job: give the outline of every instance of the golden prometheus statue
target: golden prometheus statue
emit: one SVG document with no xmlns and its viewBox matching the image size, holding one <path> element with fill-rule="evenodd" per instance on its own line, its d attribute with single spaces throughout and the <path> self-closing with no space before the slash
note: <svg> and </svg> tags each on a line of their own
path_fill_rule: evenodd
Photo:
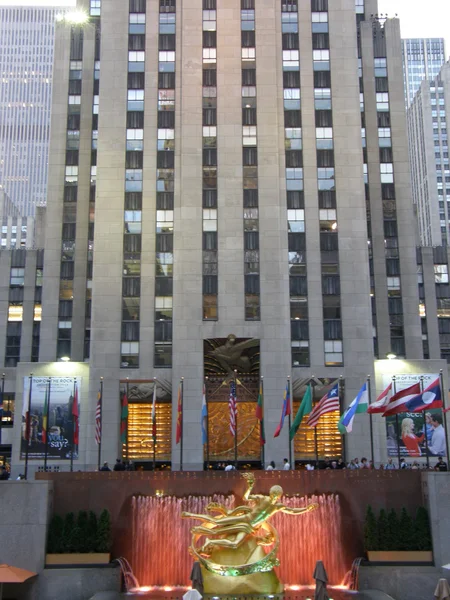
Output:
<svg viewBox="0 0 450 600">
<path fill-rule="evenodd" d="M 317 504 L 311 504 L 304 508 L 290 508 L 279 502 L 284 490 L 277 485 L 271 487 L 269 495 L 251 494 L 255 481 L 254 473 L 242 473 L 247 482 L 247 488 L 242 499 L 248 503 L 231 510 L 217 503 L 210 503 L 207 508 L 208 514 L 196 514 L 183 512 L 181 517 L 201 520 L 202 524 L 195 526 L 191 529 L 192 537 L 190 551 L 194 558 L 199 561 L 202 567 L 205 593 L 275 593 L 280 593 L 284 590 L 273 569 L 280 564 L 277 556 L 279 545 L 278 531 L 267 521 L 275 514 L 281 512 L 292 515 L 300 515 L 319 508 Z M 269 547 L 268 553 L 264 551 L 263 547 Z M 202 537 L 204 542 L 199 543 Z"/>
</svg>

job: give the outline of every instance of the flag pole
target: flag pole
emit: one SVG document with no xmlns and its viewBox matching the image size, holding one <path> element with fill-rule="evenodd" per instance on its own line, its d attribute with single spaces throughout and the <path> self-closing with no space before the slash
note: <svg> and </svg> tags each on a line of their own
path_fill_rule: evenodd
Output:
<svg viewBox="0 0 450 600">
<path fill-rule="evenodd" d="M 262 467 L 264 470 L 265 462 L 265 443 L 262 443 L 262 436 L 263 432 L 262 429 L 264 421 L 264 376 L 261 376 L 260 380 L 261 382 L 261 388 L 262 394 L 261 398 L 262 406 L 261 405 L 262 413 L 262 422 L 260 422 L 260 437 L 261 453 L 261 457 Z"/>
<path fill-rule="evenodd" d="M 155 376 L 154 379 L 154 405 L 152 409 L 152 414 L 154 413 L 152 421 L 153 448 L 153 470 L 155 473 L 156 469 L 156 390 L 157 380 Z"/>
<path fill-rule="evenodd" d="M 32 387 L 33 373 L 30 373 L 29 380 L 28 408 L 26 412 L 25 433 L 25 440 L 26 444 L 25 453 L 25 460 L 24 479 L 27 480 L 28 466 L 28 462 L 30 439 L 31 410 L 31 403 Z"/>
<path fill-rule="evenodd" d="M 444 388 L 443 371 L 441 368 L 440 370 L 439 378 L 440 376 L 441 393 L 443 405 L 442 418 L 444 430 L 446 446 L 446 452 L 447 464 L 450 459 L 448 431 L 446 419 L 446 392 Z"/>
<path fill-rule="evenodd" d="M 423 426 L 425 441 L 426 458 L 427 470 L 429 470 L 429 465 L 430 467 L 429 461 L 428 440 L 426 426 L 426 419 L 425 408 L 422 412 L 423 418 Z M 422 394 L 424 388 L 423 383 L 424 379 L 423 374 L 420 378 L 420 390 Z"/>
<path fill-rule="evenodd" d="M 339 396 L 340 413 L 341 417 L 344 413 L 344 399 L 343 394 L 344 386 L 342 385 L 343 379 L 342 373 L 339 378 L 338 394 Z M 345 437 L 341 432 L 342 451 L 344 464 L 347 464 L 347 446 Z"/>
<path fill-rule="evenodd" d="M 235 399 L 235 407 L 236 405 L 235 414 L 235 426 L 234 445 L 234 449 L 235 469 L 238 470 L 238 412 L 237 389 L 237 371 L 235 368 L 234 373 L 234 377 Z"/>
<path fill-rule="evenodd" d="M 400 442 L 399 435 L 400 437 L 399 424 L 398 413 L 395 415 L 396 419 L 396 425 L 397 447 L 397 452 L 398 464 L 400 470 L 401 464 L 401 459 Z M 396 392 L 396 375 L 392 376 L 393 386 L 393 393 L 395 396 Z"/>
<path fill-rule="evenodd" d="M 318 440 L 317 427 L 317 423 L 314 429 L 314 450 L 315 454 L 316 470 L 318 470 L 319 466 Z M 315 376 L 313 375 L 312 374 L 309 384 L 307 384 L 311 386 L 312 395 L 311 393 L 312 398 L 311 399 L 313 404 L 314 398 L 314 393 L 315 389 L 314 380 Z"/>
<path fill-rule="evenodd" d="M 46 440 L 45 444 L 44 465 L 44 472 L 48 471 L 47 470 L 48 451 L 49 433 L 49 425 L 50 407 L 51 385 L 51 379 L 49 376 L 48 381 L 48 394 L 47 398 L 46 419 Z"/>
<path fill-rule="evenodd" d="M 0 419 L 0 445 L 2 442 L 2 436 L 3 420 L 3 416 L 4 408 L 3 410 L 4 402 L 4 397 L 5 377 L 5 373 L 3 373 L 1 379 L 1 398 Z"/>
<path fill-rule="evenodd" d="M 289 462 L 290 468 L 295 470 L 295 465 L 293 468 L 292 461 L 292 443 L 290 439 L 290 432 L 292 424 L 291 420 L 292 402 L 292 383 L 290 375 L 287 376 L 288 384 L 289 397 L 288 399 L 289 403 L 288 418 L 288 430 L 289 452 Z"/>
<path fill-rule="evenodd" d="M 74 378 L 73 396 L 72 407 L 72 442 L 71 447 L 70 468 L 70 472 L 73 472 L 73 456 L 74 452 L 75 434 L 75 426 L 74 409 L 74 405 L 76 398 L 76 378 Z"/>
<path fill-rule="evenodd" d="M 128 440 L 128 435 L 129 407 L 129 399 L 128 401 L 129 395 L 129 377 L 127 377 L 126 380 L 126 394 L 128 406 L 127 407 L 127 414 L 126 429 L 125 434 L 126 432 L 126 437 L 125 442 L 126 444 L 125 455 L 128 462 L 128 445 L 129 439 Z"/>
<path fill-rule="evenodd" d="M 180 408 L 181 412 L 181 427 L 180 448 L 180 471 L 183 471 L 183 417 L 184 411 L 183 413 L 184 391 L 184 377 L 182 377 L 180 381 L 181 391 L 181 404 Z M 178 417 L 180 416 L 179 414 Z"/>
<path fill-rule="evenodd" d="M 370 442 L 371 452 L 372 468 L 375 468 L 374 453 L 374 447 L 373 424 L 373 419 L 371 413 L 369 413 L 370 421 Z M 370 407 L 372 403 L 371 384 L 371 376 L 369 373 L 367 376 L 368 405 Z"/>
<path fill-rule="evenodd" d="M 208 471 L 210 462 L 209 453 L 209 416 L 208 399 L 207 388 L 208 376 L 206 376 L 204 382 L 205 399 L 206 407 L 206 468 Z"/>
<path fill-rule="evenodd" d="M 103 393 L 103 377 L 101 377 L 100 380 L 100 397 L 99 401 L 100 415 L 100 433 L 98 447 L 98 470 L 100 470 L 101 466 L 101 456 L 102 434 L 102 415 Z"/>
</svg>

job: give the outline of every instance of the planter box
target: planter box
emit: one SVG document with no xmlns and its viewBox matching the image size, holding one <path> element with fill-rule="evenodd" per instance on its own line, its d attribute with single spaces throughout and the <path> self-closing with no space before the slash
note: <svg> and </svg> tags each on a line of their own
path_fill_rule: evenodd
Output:
<svg viewBox="0 0 450 600">
<path fill-rule="evenodd" d="M 46 558 L 45 563 L 47 566 L 52 565 L 104 565 L 110 562 L 110 553 L 67 553 L 65 554 L 46 554 Z"/>
<path fill-rule="evenodd" d="M 433 556 L 432 551 L 367 551 L 369 562 L 387 563 L 391 562 L 400 563 L 433 563 Z"/>
</svg>

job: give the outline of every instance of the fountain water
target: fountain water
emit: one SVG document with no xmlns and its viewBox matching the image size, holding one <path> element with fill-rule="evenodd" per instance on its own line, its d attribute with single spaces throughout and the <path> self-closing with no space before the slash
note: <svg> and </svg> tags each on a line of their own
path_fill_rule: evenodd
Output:
<svg viewBox="0 0 450 600">
<path fill-rule="evenodd" d="M 151 497 L 137 496 L 132 498 L 132 555 L 130 559 L 136 577 L 142 586 L 189 586 L 192 559 L 188 552 L 191 539 L 190 530 L 193 522 L 181 519 L 181 511 L 203 514 L 209 502 L 217 502 L 230 508 L 234 507 L 234 496 L 216 495 L 178 498 L 173 496 Z M 345 576 L 346 568 L 342 551 L 340 506 L 338 497 L 333 495 L 323 495 L 307 497 L 283 497 L 283 501 L 287 506 L 298 508 L 312 502 L 319 503 L 319 509 L 301 518 L 284 514 L 277 514 L 271 521 L 280 534 L 280 548 L 279 557 L 281 565 L 277 571 L 280 579 L 287 585 L 305 585 L 313 583 L 312 574 L 317 560 L 322 560 L 326 567 L 330 584 L 340 584 Z"/>
</svg>

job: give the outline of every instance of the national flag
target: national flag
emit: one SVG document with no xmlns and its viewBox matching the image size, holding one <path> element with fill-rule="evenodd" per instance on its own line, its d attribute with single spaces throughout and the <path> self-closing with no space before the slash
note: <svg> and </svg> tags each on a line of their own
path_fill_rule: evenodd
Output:
<svg viewBox="0 0 450 600">
<path fill-rule="evenodd" d="M 203 445 L 207 444 L 208 440 L 208 430 L 207 432 L 208 424 L 208 417 L 206 397 L 206 387 L 204 383 L 203 390 L 202 404 L 201 415 L 202 441 Z"/>
<path fill-rule="evenodd" d="M 421 391 L 419 382 L 399 391 L 393 395 L 383 414 L 384 417 L 391 415 L 397 414 L 404 411 L 405 404 L 410 400 L 418 395 Z"/>
<path fill-rule="evenodd" d="M 263 393 L 263 384 L 261 380 L 260 387 L 257 401 L 256 412 L 256 417 L 260 423 L 260 445 L 263 446 L 266 442 L 265 438 L 264 421 L 264 409 L 263 402 L 264 404 Z"/>
<path fill-rule="evenodd" d="M 237 406 L 236 387 L 236 383 L 233 379 L 230 383 L 229 400 L 230 424 L 230 432 L 234 438 L 236 434 L 236 428 Z"/>
<path fill-rule="evenodd" d="M 48 411 L 48 384 L 46 384 L 45 390 L 44 405 L 43 410 L 42 431 L 42 441 L 45 445 L 47 442 L 47 433 L 48 419 L 47 415 Z"/>
<path fill-rule="evenodd" d="M 398 403 L 394 406 L 392 401 L 383 416 L 386 416 L 403 412 L 421 412 L 425 410 L 432 409 L 442 408 L 443 404 L 441 391 L 440 380 L 438 377 L 425 389 L 417 394 L 412 397 L 407 396 L 400 399 Z"/>
<path fill-rule="evenodd" d="M 284 392 L 282 412 L 280 422 L 274 434 L 274 438 L 279 436 L 284 425 L 284 421 L 285 417 L 291 414 L 290 388 L 290 382 L 288 381 Z"/>
<path fill-rule="evenodd" d="M 343 434 L 352 432 L 354 418 L 356 414 L 365 413 L 368 407 L 368 395 L 367 382 L 365 382 L 355 399 L 352 402 L 341 417 L 338 426 L 339 431 Z"/>
<path fill-rule="evenodd" d="M 74 395 L 72 405 L 72 411 L 73 433 L 73 444 L 78 446 L 79 442 L 79 417 L 78 394 L 78 389 L 75 381 Z"/>
<path fill-rule="evenodd" d="M 327 413 L 336 411 L 340 409 L 339 389 L 339 385 L 337 382 L 328 393 L 324 395 L 321 399 L 315 406 L 311 412 L 308 419 L 307 424 L 311 427 L 316 427 L 318 423 L 321 416 Z"/>
<path fill-rule="evenodd" d="M 102 394 L 101 390 L 99 390 L 97 399 L 97 403 L 95 415 L 95 440 L 98 446 L 101 442 L 102 430 Z"/>
<path fill-rule="evenodd" d="M 181 440 L 182 434 L 183 408 L 183 402 L 182 393 L 183 395 L 182 387 L 182 383 L 180 382 L 178 390 L 177 418 L 176 440 L 176 444 L 179 444 Z"/>
<path fill-rule="evenodd" d="M 156 417 L 156 393 L 157 387 L 156 380 L 154 380 L 153 398 L 152 401 L 152 430 L 153 440 L 155 444 L 157 432 Z"/>
<path fill-rule="evenodd" d="M 122 444 L 126 444 L 127 442 L 128 415 L 128 401 L 127 394 L 125 391 L 122 398 L 121 413 L 121 425 L 120 429 L 121 441 Z"/>
<path fill-rule="evenodd" d="M 293 440 L 300 426 L 304 416 L 308 414 L 312 411 L 312 388 L 310 383 L 306 390 L 301 403 L 298 410 L 290 429 L 289 436 L 291 442 Z"/>
<path fill-rule="evenodd" d="M 392 381 L 387 387 L 377 398 L 375 402 L 368 406 L 367 412 L 370 414 L 383 413 L 390 402 L 392 398 L 392 392 L 393 390 Z"/>
</svg>

